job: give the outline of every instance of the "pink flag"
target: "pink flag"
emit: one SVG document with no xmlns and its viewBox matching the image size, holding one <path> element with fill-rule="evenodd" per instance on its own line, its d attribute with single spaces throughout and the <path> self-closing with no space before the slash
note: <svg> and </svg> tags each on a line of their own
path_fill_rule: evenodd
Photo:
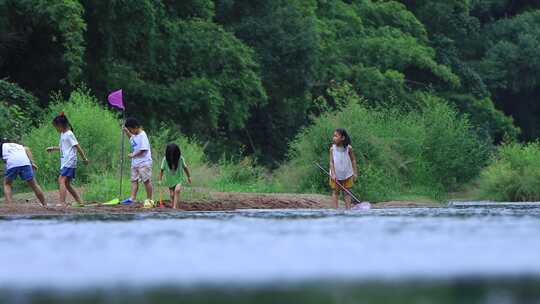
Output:
<svg viewBox="0 0 540 304">
<path fill-rule="evenodd" d="M 108 97 L 109 104 L 114 107 L 118 108 L 122 110 L 125 110 L 123 99 L 122 91 L 120 88 L 120 90 L 112 92 Z"/>
</svg>

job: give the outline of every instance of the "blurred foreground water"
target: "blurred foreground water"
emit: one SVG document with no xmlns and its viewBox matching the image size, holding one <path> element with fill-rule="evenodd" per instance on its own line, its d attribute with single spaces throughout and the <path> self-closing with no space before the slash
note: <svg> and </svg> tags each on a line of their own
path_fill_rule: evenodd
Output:
<svg viewBox="0 0 540 304">
<path fill-rule="evenodd" d="M 0 219 L 0 302 L 7 303 L 297 303 L 435 303 L 540 303 L 540 209 L 534 205 L 510 205 L 501 207 L 483 206 L 422 209 L 393 209 L 350 212 L 325 210 L 250 210 L 231 212 L 213 212 L 131 215 L 4 217 Z"/>
</svg>

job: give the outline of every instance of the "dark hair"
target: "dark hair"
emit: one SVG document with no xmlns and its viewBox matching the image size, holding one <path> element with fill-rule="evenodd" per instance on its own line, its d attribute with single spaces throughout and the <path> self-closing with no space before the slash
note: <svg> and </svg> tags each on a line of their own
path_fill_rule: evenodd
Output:
<svg viewBox="0 0 540 304">
<path fill-rule="evenodd" d="M 68 119 L 65 115 L 64 112 L 61 112 L 60 114 L 53 119 L 52 123 L 56 126 L 60 126 L 64 128 L 68 128 L 72 130 L 73 130 L 73 128 Z"/>
<path fill-rule="evenodd" d="M 179 169 L 179 161 L 181 157 L 181 151 L 178 145 L 177 145 L 173 143 L 167 145 L 165 153 L 166 159 L 169 169 L 175 171 Z"/>
<path fill-rule="evenodd" d="M 338 128 L 334 130 L 343 137 L 344 137 L 343 146 L 346 148 L 351 145 L 351 141 L 350 137 L 345 129 L 342 128 Z"/>
<path fill-rule="evenodd" d="M 140 128 L 141 126 L 137 119 L 132 117 L 130 117 L 126 119 L 125 123 L 125 127 L 130 128 Z"/>
</svg>

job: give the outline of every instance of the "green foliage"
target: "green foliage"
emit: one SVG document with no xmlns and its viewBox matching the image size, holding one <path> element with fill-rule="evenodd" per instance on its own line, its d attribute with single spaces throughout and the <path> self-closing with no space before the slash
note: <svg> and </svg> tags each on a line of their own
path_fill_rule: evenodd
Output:
<svg viewBox="0 0 540 304">
<path fill-rule="evenodd" d="M 237 162 L 230 160 L 221 160 L 218 167 L 216 169 L 218 173 L 217 177 L 208 185 L 213 189 L 219 191 L 242 192 L 268 193 L 277 192 L 282 192 L 283 190 L 282 186 L 273 178 L 267 170 L 257 165 L 252 158 L 247 157 Z"/>
<path fill-rule="evenodd" d="M 30 118 L 34 119 L 32 116 L 36 115 L 39 111 L 39 107 L 37 105 L 37 99 L 31 94 L 26 91 L 15 84 L 4 80 L 0 80 L 0 102 L 4 102 L 9 105 L 15 105 L 24 110 L 27 115 L 31 116 Z"/>
<path fill-rule="evenodd" d="M 297 182 L 286 190 L 305 191 L 323 191 L 328 188 L 328 177 L 315 167 L 314 162 L 328 166 L 329 145 L 333 131 L 339 127 L 345 127 L 351 136 L 354 150 L 357 157 L 360 176 L 354 190 L 358 192 L 362 198 L 376 201 L 390 198 L 399 193 L 408 192 L 436 196 L 453 189 L 475 177 L 488 159 L 488 152 L 485 145 L 474 133 L 468 120 L 460 116 L 442 100 L 426 94 L 417 96 L 423 103 L 421 112 L 404 112 L 397 110 L 367 107 L 366 102 L 355 94 L 348 84 L 333 88 L 329 93 L 342 105 L 338 111 L 326 113 L 320 117 L 315 119 L 313 125 L 303 130 L 291 145 L 290 162 L 277 175 L 282 185 L 291 185 L 288 175 Z"/>
<path fill-rule="evenodd" d="M 63 59 L 67 67 L 67 79 L 70 84 L 74 85 L 81 80 L 83 70 L 85 49 L 83 36 L 86 29 L 86 24 L 82 17 L 84 10 L 79 1 L 67 0 L 56 0 L 52 1 L 48 0 L 35 0 L 26 2 L 32 2 L 33 9 L 39 11 L 40 14 L 44 14 L 49 18 L 51 22 L 55 24 L 62 37 L 62 45 L 64 49 Z"/>
<path fill-rule="evenodd" d="M 199 19 L 186 21 L 164 21 L 149 48 L 150 57 L 138 62 L 113 64 L 108 67 L 107 78 L 108 87 L 123 88 L 129 105 L 130 112 L 142 118 L 147 125 L 154 126 L 160 121 L 168 121 L 180 128 L 182 132 L 191 136 L 195 135 L 201 140 L 214 139 L 219 129 L 223 135 L 216 143 L 227 142 L 235 143 L 234 132 L 243 128 L 249 117 L 250 109 L 265 102 L 266 96 L 259 74 L 259 66 L 254 60 L 253 51 L 219 26 Z M 160 59 L 154 61 L 150 55 L 155 52 L 160 54 Z M 152 111 L 147 111 L 149 102 L 152 106 Z"/>
<path fill-rule="evenodd" d="M 100 106 L 96 99 L 83 90 L 77 90 L 72 93 L 68 101 L 57 101 L 51 105 L 43 117 L 38 128 L 33 129 L 30 133 L 23 138 L 23 143 L 31 148 L 35 161 L 39 168 L 37 172 L 38 181 L 46 185 L 52 185 L 56 183 L 60 167 L 60 157 L 57 152 L 49 153 L 44 150 L 49 146 L 58 146 L 60 136 L 52 125 L 52 119 L 61 112 L 65 113 L 74 129 L 73 130 L 81 146 L 86 152 L 91 162 L 89 166 L 85 166 L 80 160 L 77 171 L 77 181 L 81 183 L 87 182 L 90 175 L 116 169 L 119 161 L 120 127 L 120 123 L 114 114 Z"/>
<path fill-rule="evenodd" d="M 425 104 L 424 108 L 421 113 L 422 123 L 425 129 L 425 136 L 422 146 L 423 159 L 427 162 L 430 174 L 436 184 L 442 185 L 445 190 L 454 190 L 459 186 L 473 179 L 486 164 L 488 156 L 488 141 L 479 139 L 468 119 L 460 117 L 457 111 L 448 106 L 444 100 L 424 94 L 419 96 Z"/>
<path fill-rule="evenodd" d="M 214 17 L 215 13 L 215 3 L 211 0 L 185 0 L 181 1 L 171 0 L 164 0 L 164 6 L 166 7 L 169 14 L 176 16 L 180 18 L 200 18 L 206 20 L 210 20 Z"/>
<path fill-rule="evenodd" d="M 216 161 L 225 153 L 229 158 L 239 152 L 274 168 L 285 157 L 290 140 L 321 111 L 312 100 L 325 99 L 330 110 L 338 104 L 326 92 L 333 83 L 350 82 L 357 93 L 371 106 L 421 111 L 422 97 L 426 94 L 443 98 L 469 118 L 477 133 L 498 143 L 503 137 L 517 137 L 513 122 L 522 129 L 521 139 L 534 139 L 540 135 L 540 123 L 535 119 L 540 112 L 540 108 L 535 101 L 540 93 L 539 68 L 539 4 L 534 1 L 485 0 L 390 0 L 386 1 L 312 0 L 119 0 L 103 1 L 81 0 L 0 0 L 0 76 L 25 88 L 40 99 L 39 106 L 47 109 L 51 92 L 70 92 L 74 84 L 84 80 L 101 101 L 112 90 L 123 88 L 130 115 L 140 117 L 150 131 L 163 123 L 203 142 L 210 159 Z M 26 117 L 35 117 L 19 104 Z"/>
<path fill-rule="evenodd" d="M 540 71 L 540 64 L 539 60 L 540 52 L 540 11 L 537 11 L 529 13 L 525 13 L 512 19 L 498 21 L 491 26 L 487 33 L 487 51 L 482 63 L 481 68 L 488 84 L 495 89 L 504 89 L 516 92 L 537 88 L 540 84 L 540 77 L 536 76 Z M 528 78 L 523 76 L 528 74 Z"/>
<path fill-rule="evenodd" d="M 25 112 L 21 110 L 20 106 L 14 105 L 9 106 L 5 103 L 0 103 L 0 137 L 19 142 L 22 136 L 31 129 L 30 118 L 26 116 Z"/>
<path fill-rule="evenodd" d="M 540 143 L 536 142 L 524 145 L 516 143 L 505 144 L 500 147 L 497 154 L 493 159 L 490 165 L 482 172 L 479 185 L 482 194 L 484 198 L 499 201 L 536 201 L 540 200 Z"/>
<path fill-rule="evenodd" d="M 15 84 L 8 82 L 4 80 L 0 80 L 0 136 L 17 141 L 21 139 L 22 135 L 27 133 L 30 130 L 37 119 L 39 109 L 36 103 L 38 99 Z"/>
<path fill-rule="evenodd" d="M 44 97 L 52 90 L 76 84 L 82 80 L 84 65 L 85 44 L 84 35 L 86 24 L 83 18 L 84 9 L 79 1 L 67 0 L 17 0 L 1 0 L 0 5 L 0 33 L 0 37 L 6 37 L 0 40 L 0 57 L 5 60 L 0 60 L 0 69 L 8 71 L 13 80 L 36 91 L 40 97 Z M 36 79 L 27 79 L 31 77 Z"/>
<path fill-rule="evenodd" d="M 457 95 L 447 96 L 447 99 L 458 108 L 461 113 L 467 113 L 471 122 L 478 130 L 480 134 L 485 138 L 491 138 L 498 142 L 502 141 L 504 139 L 516 139 L 521 132 L 519 128 L 514 125 L 513 119 L 495 108 L 490 98 L 477 99 L 470 95 Z"/>
<path fill-rule="evenodd" d="M 406 6 L 396 1 L 359 1 L 357 7 L 361 18 L 365 20 L 365 24 L 373 28 L 384 27 L 386 26 L 396 28 L 403 32 L 408 34 L 423 42 L 427 42 L 427 32 L 424 25 L 419 21 L 413 13 L 407 10 Z"/>
<path fill-rule="evenodd" d="M 261 67 L 261 71 L 264 88 L 269 97 L 268 103 L 254 108 L 248 126 L 251 133 L 251 139 L 247 140 L 244 132 L 240 133 L 244 145 L 251 147 L 252 152 L 257 153 L 256 149 L 264 149 L 265 155 L 257 155 L 268 162 L 285 154 L 287 141 L 291 139 L 299 128 L 307 122 L 307 114 L 310 98 L 306 98 L 309 94 L 310 88 L 315 79 L 319 55 L 319 34 L 317 30 L 317 24 L 314 1 L 287 0 L 265 1 L 259 0 L 255 1 L 237 0 L 217 18 L 222 23 L 244 42 L 255 50 Z"/>
</svg>

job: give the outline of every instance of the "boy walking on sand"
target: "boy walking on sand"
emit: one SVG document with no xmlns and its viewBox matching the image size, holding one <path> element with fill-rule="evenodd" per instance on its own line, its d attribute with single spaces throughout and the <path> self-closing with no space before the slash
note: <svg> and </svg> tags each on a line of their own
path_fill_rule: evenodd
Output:
<svg viewBox="0 0 540 304">
<path fill-rule="evenodd" d="M 153 192 L 152 179 L 152 157 L 150 144 L 147 136 L 138 121 L 134 118 L 128 118 L 125 123 L 124 127 L 124 131 L 130 139 L 130 143 L 133 151 L 127 155 L 132 159 L 131 174 L 131 197 L 121 202 L 124 204 L 131 204 L 135 202 L 138 190 L 138 185 L 139 181 L 143 183 L 145 187 L 147 195 L 147 200 L 145 201 L 145 205 L 154 205 L 152 198 Z"/>
</svg>

